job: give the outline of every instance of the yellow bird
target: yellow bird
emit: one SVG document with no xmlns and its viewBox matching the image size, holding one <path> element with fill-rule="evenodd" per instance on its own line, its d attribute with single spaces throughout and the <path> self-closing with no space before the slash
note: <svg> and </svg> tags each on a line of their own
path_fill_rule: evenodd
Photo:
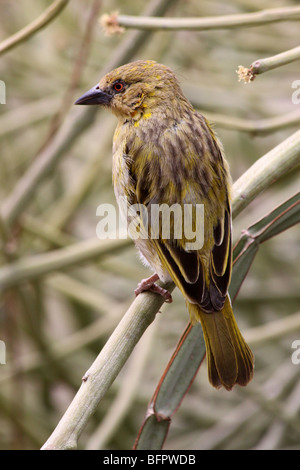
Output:
<svg viewBox="0 0 300 470">
<path fill-rule="evenodd" d="M 214 388 L 224 386 L 228 391 L 236 384 L 244 386 L 252 379 L 254 364 L 253 354 L 241 334 L 234 317 L 228 292 L 232 266 L 231 215 L 230 200 L 230 180 L 229 171 L 219 143 L 207 120 L 194 109 L 183 93 L 175 75 L 170 68 L 151 60 L 140 60 L 122 66 L 105 75 L 96 86 L 79 98 L 75 104 L 88 105 L 102 105 L 110 109 L 119 119 L 113 141 L 113 179 L 115 194 L 121 210 L 126 212 L 129 224 L 140 225 L 140 236 L 135 237 L 134 241 L 144 261 L 155 273 L 139 284 L 136 294 L 148 289 L 162 294 L 167 302 L 172 300 L 170 293 L 154 283 L 159 279 L 165 282 L 173 281 L 185 297 L 192 323 L 201 321 L 206 345 L 209 379 Z M 183 209 L 190 208 L 189 217 L 179 217 L 180 212 L 169 213 L 169 233 L 164 233 L 162 213 L 152 210 L 162 206 Z M 204 226 L 202 243 L 196 245 L 199 226 L 197 219 L 197 207 L 204 207 Z M 190 236 L 186 235 L 184 222 L 190 222 Z M 140 207 L 140 211 L 132 211 L 132 207 Z M 145 221 L 150 222 L 151 231 Z"/>
</svg>

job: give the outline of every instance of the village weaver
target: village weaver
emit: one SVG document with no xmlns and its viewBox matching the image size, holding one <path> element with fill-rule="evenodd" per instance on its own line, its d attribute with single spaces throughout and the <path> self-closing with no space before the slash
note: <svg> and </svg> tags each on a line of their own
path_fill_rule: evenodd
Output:
<svg viewBox="0 0 300 470">
<path fill-rule="evenodd" d="M 148 289 L 163 295 L 166 301 L 172 301 L 171 293 L 154 283 L 159 279 L 165 283 L 173 281 L 185 297 L 192 323 L 201 322 L 206 345 L 209 379 L 214 388 L 223 386 L 230 391 L 235 384 L 245 386 L 253 376 L 254 359 L 251 351 L 241 334 L 234 317 L 228 292 L 232 267 L 231 211 L 230 204 L 230 179 L 228 167 L 215 134 L 206 119 L 196 111 L 184 95 L 174 74 L 171 69 L 152 60 L 138 60 L 115 69 L 103 77 L 98 84 L 78 99 L 75 104 L 86 105 L 101 105 L 110 109 L 119 118 L 113 141 L 113 181 L 116 199 L 126 201 L 128 222 L 132 222 L 132 213 L 127 209 L 132 205 L 145 206 L 151 222 L 151 207 L 162 204 L 192 207 L 191 217 L 195 227 L 196 205 L 204 205 L 204 239 L 201 247 L 194 250 L 183 232 L 182 238 L 175 237 L 174 232 L 179 219 L 174 216 L 170 227 L 170 237 L 166 237 L 159 226 L 158 232 L 147 237 L 135 237 L 134 241 L 144 261 L 155 273 L 139 284 L 136 294 Z M 140 213 L 140 226 L 145 223 Z M 124 212 L 124 203 L 119 207 Z"/>
</svg>

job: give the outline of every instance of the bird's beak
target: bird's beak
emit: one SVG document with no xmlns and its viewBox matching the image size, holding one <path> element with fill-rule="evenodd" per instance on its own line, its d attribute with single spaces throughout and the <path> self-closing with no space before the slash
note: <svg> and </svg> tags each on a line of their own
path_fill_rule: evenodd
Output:
<svg viewBox="0 0 300 470">
<path fill-rule="evenodd" d="M 100 89 L 98 85 L 96 85 L 96 86 L 92 88 L 84 94 L 78 99 L 76 100 L 75 105 L 106 105 L 110 103 L 112 96 L 105 92 Z"/>
</svg>

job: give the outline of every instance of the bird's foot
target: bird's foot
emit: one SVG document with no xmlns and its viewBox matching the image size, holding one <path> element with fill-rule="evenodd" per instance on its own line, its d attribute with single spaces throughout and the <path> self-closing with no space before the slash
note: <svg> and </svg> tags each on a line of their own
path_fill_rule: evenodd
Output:
<svg viewBox="0 0 300 470">
<path fill-rule="evenodd" d="M 144 279 L 139 283 L 137 288 L 135 290 L 135 294 L 136 296 L 140 294 L 140 293 L 148 290 L 149 291 L 159 294 L 164 298 L 165 302 L 170 303 L 173 301 L 172 296 L 169 291 L 161 287 L 154 283 L 160 278 L 157 274 L 153 274 L 153 275 L 146 279 Z"/>
</svg>

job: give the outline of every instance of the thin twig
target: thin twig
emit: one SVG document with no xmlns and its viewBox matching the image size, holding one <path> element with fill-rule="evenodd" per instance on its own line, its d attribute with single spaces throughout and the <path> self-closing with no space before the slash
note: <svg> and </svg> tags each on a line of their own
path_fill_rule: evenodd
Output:
<svg viewBox="0 0 300 470">
<path fill-rule="evenodd" d="M 205 111 L 205 115 L 208 120 L 214 123 L 217 127 L 240 131 L 249 133 L 253 135 L 260 135 L 269 133 L 299 124 L 300 122 L 300 110 L 296 110 L 282 115 L 266 118 L 253 120 L 223 115 Z"/>
<path fill-rule="evenodd" d="M 52 111 L 52 107 L 55 107 L 59 102 L 57 96 L 48 96 L 48 97 L 33 101 L 28 104 L 23 105 L 11 110 L 6 112 L 0 116 L 0 137 L 12 132 L 17 132 L 24 127 L 30 128 L 29 126 L 46 118 L 51 115 Z"/>
<path fill-rule="evenodd" d="M 0 55 L 15 47 L 28 39 L 39 31 L 52 21 L 62 10 L 67 4 L 69 0 L 55 0 L 38 18 L 28 25 L 13 35 L 6 39 L 0 43 Z"/>
<path fill-rule="evenodd" d="M 257 75 L 274 69 L 283 66 L 292 62 L 300 59 L 300 46 L 294 48 L 272 56 L 266 58 L 258 59 L 253 62 L 249 68 L 245 68 L 244 66 L 239 66 L 237 72 L 240 80 L 244 80 L 247 84 L 248 83 L 254 80 Z"/>
<path fill-rule="evenodd" d="M 296 331 L 300 329 L 300 312 L 287 316 L 283 318 L 269 322 L 263 325 L 249 329 L 245 333 L 245 338 L 247 342 L 252 345 L 260 344 L 270 340 L 275 340 L 282 337 L 282 336 Z"/>
<path fill-rule="evenodd" d="M 71 76 L 70 83 L 63 97 L 61 105 L 58 111 L 56 112 L 51 121 L 49 135 L 47 139 L 51 139 L 60 126 L 74 100 L 74 94 L 79 83 L 84 65 L 86 64 L 91 46 L 97 20 L 100 9 L 101 8 L 102 0 L 94 0 L 88 17 L 85 30 L 77 56 L 75 60 Z"/>
<path fill-rule="evenodd" d="M 96 259 L 100 259 L 100 256 L 105 256 L 123 249 L 131 243 L 131 239 L 105 240 L 94 239 L 79 242 L 63 248 L 31 257 L 21 259 L 4 267 L 0 271 L 0 290 L 26 281 L 35 279 L 52 272 L 57 271 L 71 267 L 80 263 L 84 263 Z"/>
<path fill-rule="evenodd" d="M 288 20 L 291 21 L 296 21 L 300 20 L 300 7 L 287 7 L 285 8 L 278 8 L 263 10 L 251 13 L 199 18 L 156 18 L 139 16 L 117 15 L 113 14 L 115 18 L 116 24 L 120 27 L 149 30 L 199 30 L 227 29 L 263 25 L 269 23 L 279 22 Z"/>
<path fill-rule="evenodd" d="M 82 132 L 91 125 L 95 117 L 95 109 L 91 108 L 91 112 L 78 115 L 63 125 L 49 146 L 46 147 L 33 162 L 24 175 L 20 178 L 13 191 L 2 204 L 0 213 L 4 221 L 8 226 L 12 224 L 31 200 L 35 189 L 46 176 L 49 175 L 62 156 L 75 142 Z"/>
</svg>

